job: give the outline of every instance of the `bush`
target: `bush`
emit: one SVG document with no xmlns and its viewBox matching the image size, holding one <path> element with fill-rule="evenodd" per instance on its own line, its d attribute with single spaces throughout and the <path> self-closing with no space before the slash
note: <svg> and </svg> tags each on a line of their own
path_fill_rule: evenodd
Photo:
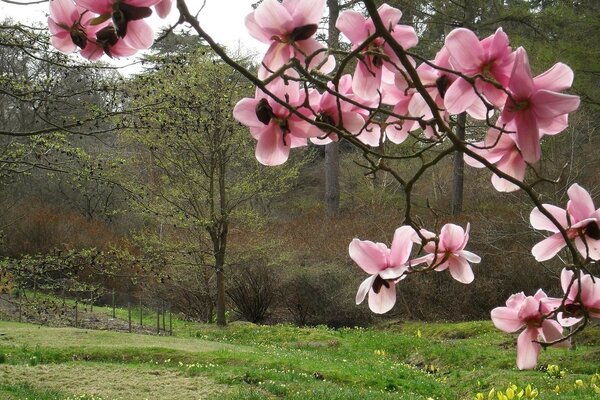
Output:
<svg viewBox="0 0 600 400">
<path fill-rule="evenodd" d="M 353 269 L 345 266 L 318 265 L 314 267 L 291 270 L 290 275 L 280 291 L 282 302 L 294 323 L 301 326 L 306 325 L 318 325 L 323 324 L 334 328 L 348 326 L 363 326 L 369 324 L 372 318 L 370 312 L 364 307 L 357 307 L 354 303 L 355 294 L 357 287 L 355 283 L 359 281 Z"/>
<path fill-rule="evenodd" d="M 277 281 L 270 267 L 254 266 L 246 266 L 235 270 L 230 276 L 231 284 L 227 291 L 227 295 L 236 307 L 236 313 L 246 320 L 253 323 L 259 323 L 265 320 L 277 292 Z"/>
</svg>

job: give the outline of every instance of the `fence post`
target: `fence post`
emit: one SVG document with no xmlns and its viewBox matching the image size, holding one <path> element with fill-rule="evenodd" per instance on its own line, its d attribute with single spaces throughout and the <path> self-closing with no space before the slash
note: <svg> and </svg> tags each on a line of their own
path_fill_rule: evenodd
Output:
<svg viewBox="0 0 600 400">
<path fill-rule="evenodd" d="M 172 312 L 173 311 L 169 310 L 169 335 L 171 336 L 173 335 L 172 318 Z"/>
<path fill-rule="evenodd" d="M 114 319 L 116 318 L 115 309 L 115 291 L 113 287 L 112 292 L 112 318 Z"/>
<path fill-rule="evenodd" d="M 160 334 L 160 310 L 161 309 L 157 308 L 157 334 Z"/>
<path fill-rule="evenodd" d="M 93 292 L 91 290 L 90 292 L 90 312 L 93 312 L 94 298 Z"/>
<path fill-rule="evenodd" d="M 140 326 L 143 327 L 143 309 L 142 300 L 140 296 L 139 303 L 139 314 Z"/>
<path fill-rule="evenodd" d="M 19 321 L 21 324 L 22 320 L 22 312 L 23 296 L 22 289 L 20 285 L 18 285 L 18 301 L 19 317 Z"/>
<path fill-rule="evenodd" d="M 78 299 L 76 296 L 75 307 L 75 326 L 77 329 L 78 325 Z"/>
<path fill-rule="evenodd" d="M 163 331 L 166 331 L 165 316 L 166 314 L 165 303 L 163 299 L 161 306 L 162 316 L 162 321 Z"/>
<path fill-rule="evenodd" d="M 132 331 L 132 323 L 131 306 L 129 301 L 128 304 L 128 317 L 129 329 L 129 333 L 133 332 Z"/>
</svg>

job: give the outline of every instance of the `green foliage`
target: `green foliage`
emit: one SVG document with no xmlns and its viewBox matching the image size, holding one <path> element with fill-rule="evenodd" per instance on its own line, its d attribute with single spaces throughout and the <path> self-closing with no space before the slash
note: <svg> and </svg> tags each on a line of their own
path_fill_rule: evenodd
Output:
<svg viewBox="0 0 600 400">
<path fill-rule="evenodd" d="M 232 398 L 347 399 L 471 399 L 480 392 L 485 400 L 493 388 L 495 400 L 498 392 L 510 399 L 511 390 L 515 399 L 533 398 L 534 390 L 538 391 L 538 399 L 594 399 L 599 378 L 596 372 L 600 366 L 597 359 L 589 358 L 597 344 L 579 347 L 575 350 L 551 349 L 541 355 L 540 361 L 559 365 L 570 372 L 558 381 L 548 378 L 546 370 L 518 371 L 515 366 L 514 350 L 507 350 L 507 336 L 493 328 L 489 321 L 457 324 L 426 324 L 418 323 L 391 325 L 384 329 L 347 328 L 335 330 L 323 327 L 299 328 L 288 325 L 262 326 L 251 324 L 232 324 L 225 329 L 207 325 L 192 325 L 189 331 L 176 331 L 181 337 L 161 337 L 109 332 L 40 328 L 23 324 L 0 323 L 0 329 L 5 335 L 0 342 L 0 353 L 6 353 L 6 365 L 29 377 L 27 382 L 36 390 L 48 388 L 47 384 L 24 372 L 25 365 L 37 364 L 58 374 L 91 368 L 102 376 L 110 370 L 122 370 L 124 366 L 140 377 L 149 371 L 156 376 L 176 372 L 184 380 L 202 377 L 227 389 L 214 398 Z M 449 338 L 452 331 L 462 332 L 461 338 Z M 85 394 L 85 379 L 76 394 Z M 101 390 L 94 395 L 106 397 Z M 138 386 L 137 393 L 141 393 L 144 387 Z"/>
</svg>

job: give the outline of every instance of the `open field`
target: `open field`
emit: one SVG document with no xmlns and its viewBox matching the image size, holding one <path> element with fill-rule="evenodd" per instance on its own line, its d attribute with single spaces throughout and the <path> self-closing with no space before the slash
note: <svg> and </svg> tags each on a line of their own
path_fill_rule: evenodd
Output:
<svg viewBox="0 0 600 400">
<path fill-rule="evenodd" d="M 66 328 L 50 328 L 10 322 L 0 322 L 0 399 L 201 399 L 205 398 L 256 399 L 282 398 L 297 399 L 473 399 L 478 392 L 488 393 L 491 388 L 506 390 L 511 382 L 522 388 L 529 384 L 539 390 L 539 399 L 594 399 L 599 395 L 593 387 L 594 375 L 600 372 L 600 335 L 597 328 L 588 329 L 574 350 L 550 349 L 540 356 L 540 370 L 518 372 L 514 365 L 514 337 L 497 332 L 489 322 L 450 324 L 405 323 L 378 329 L 355 329 L 299 328 L 288 326 L 258 326 L 236 322 L 225 329 L 204 325 L 189 326 L 180 336 L 166 337 Z M 549 373 L 544 367 L 549 364 L 558 365 L 565 374 Z"/>
</svg>

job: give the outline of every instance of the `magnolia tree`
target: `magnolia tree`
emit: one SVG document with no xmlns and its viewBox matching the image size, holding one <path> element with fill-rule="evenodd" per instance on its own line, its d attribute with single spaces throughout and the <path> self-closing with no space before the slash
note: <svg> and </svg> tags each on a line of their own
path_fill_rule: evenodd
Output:
<svg viewBox="0 0 600 400">
<path fill-rule="evenodd" d="M 600 259 L 600 210 L 596 210 L 589 192 L 575 183 L 568 191 L 569 201 L 565 208 L 542 203 L 533 187 L 537 181 L 525 181 L 526 173 L 542 156 L 541 143 L 546 137 L 559 134 L 568 127 L 568 114 L 579 108 L 579 97 L 563 93 L 572 86 L 573 71 L 560 62 L 539 76 L 533 77 L 525 48 L 512 49 L 507 34 L 500 28 L 492 35 L 482 39 L 466 28 L 457 28 L 446 35 L 445 42 L 433 60 L 426 59 L 411 50 L 418 45 L 418 35 L 412 27 L 400 23 L 402 11 L 385 4 L 377 8 L 373 0 L 362 1 L 362 7 L 340 13 L 335 25 L 352 45 L 350 51 L 326 47 L 314 38 L 325 9 L 325 0 L 265 0 L 244 19 L 250 36 L 269 45 L 256 76 L 230 58 L 202 28 L 183 0 L 176 1 L 181 23 L 188 23 L 223 59 L 256 86 L 255 97 L 240 100 L 233 110 L 233 117 L 248 127 L 257 142 L 255 154 L 260 163 L 270 166 L 285 163 L 292 148 L 345 140 L 362 150 L 370 172 L 386 171 L 396 179 L 404 191 L 404 225 L 396 229 L 390 246 L 356 238 L 349 244 L 349 256 L 370 276 L 361 283 L 355 301 L 360 304 L 367 296 L 371 311 L 384 314 L 395 305 L 397 286 L 405 283 L 413 274 L 447 270 L 453 278 L 467 285 L 475 279 L 470 265 L 482 259 L 468 250 L 469 228 L 448 223 L 435 233 L 420 225 L 411 210 L 413 187 L 424 173 L 455 152 L 463 152 L 469 165 L 490 170 L 492 187 L 501 192 L 524 191 L 535 207 L 529 216 L 533 228 L 550 232 L 550 236 L 533 247 L 532 254 L 537 261 L 549 260 L 567 246 L 570 258 L 561 275 L 563 297 L 551 299 L 541 289 L 533 295 L 513 294 L 505 305 L 490 311 L 495 327 L 510 333 L 521 331 L 517 341 L 517 366 L 521 369 L 534 368 L 541 348 L 549 346 L 568 346 L 570 337 L 583 329 L 592 319 L 600 319 L 600 282 L 587 268 Z M 169 14 L 173 0 L 51 0 L 49 21 L 53 44 L 63 52 L 79 51 L 81 56 L 95 61 L 104 54 L 115 59 L 152 46 L 153 34 L 144 19 L 155 10 L 161 17 Z M 489 128 L 480 141 L 462 140 L 453 130 L 466 115 Z M 408 175 L 397 166 L 407 159 L 421 160 L 420 167 Z M 410 138 L 412 154 L 399 156 L 391 150 L 393 145 L 400 146 Z"/>
</svg>

